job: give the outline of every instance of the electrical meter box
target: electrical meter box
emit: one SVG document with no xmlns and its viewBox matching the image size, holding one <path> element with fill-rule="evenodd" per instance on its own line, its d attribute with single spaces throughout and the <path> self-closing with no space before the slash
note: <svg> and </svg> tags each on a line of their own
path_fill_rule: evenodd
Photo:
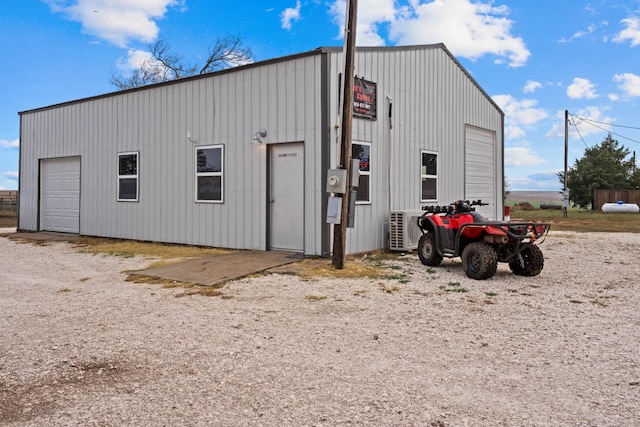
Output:
<svg viewBox="0 0 640 427">
<path fill-rule="evenodd" d="M 359 159 L 354 159 L 352 160 L 351 169 L 351 184 L 350 182 L 351 187 L 359 187 L 360 168 L 360 163 Z"/>
<path fill-rule="evenodd" d="M 327 174 L 327 180 L 326 191 L 329 193 L 336 193 L 345 194 L 347 189 L 346 186 L 347 176 L 346 169 L 330 169 Z"/>
</svg>

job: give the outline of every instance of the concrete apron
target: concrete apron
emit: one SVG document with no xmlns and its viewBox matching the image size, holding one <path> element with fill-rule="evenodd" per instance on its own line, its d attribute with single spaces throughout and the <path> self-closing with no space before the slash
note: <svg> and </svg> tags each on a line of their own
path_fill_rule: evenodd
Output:
<svg viewBox="0 0 640 427">
<path fill-rule="evenodd" d="M 300 253 L 279 251 L 239 251 L 233 253 L 193 259 L 169 265 L 137 271 L 134 274 L 209 286 L 218 285 L 231 280 L 236 280 L 254 274 L 260 273 L 273 268 L 300 261 L 303 257 Z"/>
</svg>

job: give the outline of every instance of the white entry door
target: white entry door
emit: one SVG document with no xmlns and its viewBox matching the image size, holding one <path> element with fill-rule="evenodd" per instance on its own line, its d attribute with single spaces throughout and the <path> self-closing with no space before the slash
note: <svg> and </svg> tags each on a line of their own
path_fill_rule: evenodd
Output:
<svg viewBox="0 0 640 427">
<path fill-rule="evenodd" d="M 41 182 L 40 191 L 41 195 L 40 206 L 41 210 L 40 217 L 40 230 L 75 233 L 79 233 L 80 223 L 80 157 L 70 157 L 66 158 L 45 159 L 41 161 Z"/>
<path fill-rule="evenodd" d="M 282 250 L 304 252 L 304 143 L 270 144 L 270 152 L 270 250 Z"/>
</svg>

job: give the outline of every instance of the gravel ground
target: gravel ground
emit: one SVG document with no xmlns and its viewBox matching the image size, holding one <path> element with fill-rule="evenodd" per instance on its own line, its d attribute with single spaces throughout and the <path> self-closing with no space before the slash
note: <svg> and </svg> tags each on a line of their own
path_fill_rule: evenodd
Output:
<svg viewBox="0 0 640 427">
<path fill-rule="evenodd" d="M 386 262 L 396 279 L 303 280 L 291 275 L 273 274 L 227 283 L 221 297 L 179 296 L 183 290 L 125 281 L 126 271 L 144 268 L 150 260 L 78 253 L 69 243 L 53 242 L 45 246 L 0 238 L 0 425 L 17 426 L 121 425 L 310 426 L 640 426 L 640 234 L 552 233 L 541 246 L 545 256 L 545 270 L 535 278 L 513 276 L 502 263 L 495 277 L 482 282 L 466 278 L 458 260 L 445 260 L 440 267 L 429 270 L 413 254 Z"/>
</svg>

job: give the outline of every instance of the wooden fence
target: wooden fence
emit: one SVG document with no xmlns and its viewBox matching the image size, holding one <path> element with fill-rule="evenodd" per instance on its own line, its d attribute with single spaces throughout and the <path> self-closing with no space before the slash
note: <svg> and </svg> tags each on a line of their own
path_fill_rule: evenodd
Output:
<svg viewBox="0 0 640 427">
<path fill-rule="evenodd" d="M 638 204 L 640 207 L 640 190 L 594 190 L 594 194 L 593 198 L 594 202 L 592 208 L 594 210 L 600 210 L 603 204 L 608 203 L 615 203 L 620 201 L 631 204 Z"/>
</svg>

